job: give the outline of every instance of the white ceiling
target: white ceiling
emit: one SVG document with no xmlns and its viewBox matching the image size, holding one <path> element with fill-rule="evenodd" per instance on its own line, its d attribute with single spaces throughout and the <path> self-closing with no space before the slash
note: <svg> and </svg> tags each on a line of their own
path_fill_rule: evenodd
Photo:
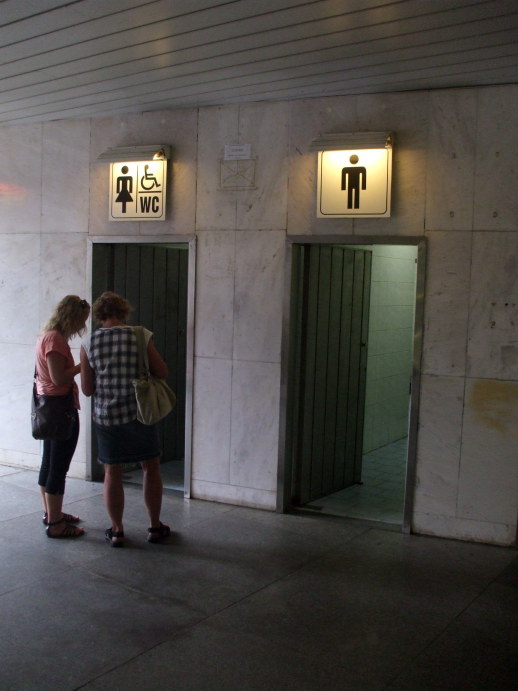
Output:
<svg viewBox="0 0 518 691">
<path fill-rule="evenodd" d="M 518 83 L 518 0 L 0 0 L 0 123 L 9 124 L 105 115 L 169 108 L 180 108 L 244 102 L 514 83 Z"/>
</svg>

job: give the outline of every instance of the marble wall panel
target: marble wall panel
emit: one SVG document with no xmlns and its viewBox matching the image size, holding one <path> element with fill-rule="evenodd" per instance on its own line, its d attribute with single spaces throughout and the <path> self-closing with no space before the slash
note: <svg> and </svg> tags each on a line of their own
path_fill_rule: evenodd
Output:
<svg viewBox="0 0 518 691">
<path fill-rule="evenodd" d="M 285 236 L 282 231 L 250 231 L 236 233 L 236 272 L 234 318 L 234 358 L 240 360 L 248 360 L 280 363 L 282 320 L 284 250 Z"/>
<path fill-rule="evenodd" d="M 86 120 L 72 120 L 65 122 L 52 122 L 43 124 L 42 198 L 42 216 L 41 227 L 42 233 L 88 233 L 89 187 L 89 168 L 90 122 Z"/>
<path fill-rule="evenodd" d="M 237 506 L 243 506 L 273 511 L 276 507 L 276 491 L 270 491 L 206 481 L 194 479 L 191 486 L 192 497 L 199 499 L 203 499 Z"/>
<path fill-rule="evenodd" d="M 234 362 L 232 384 L 231 448 L 230 453 L 231 463 L 230 484 L 261 490 L 275 491 L 277 480 L 280 373 L 280 365 L 276 364 L 253 362 Z"/>
<path fill-rule="evenodd" d="M 42 146 L 42 125 L 37 125 L 15 127 L 0 127 L 0 153 L 1 161 L 0 188 L 0 233 L 40 233 L 41 221 L 41 168 Z"/>
<path fill-rule="evenodd" d="M 429 98 L 429 113 L 430 123 L 426 183 L 426 209 L 425 226 L 427 230 L 471 230 L 473 226 L 474 183 L 475 177 L 475 153 L 477 98 L 475 90 L 452 89 L 432 91 Z"/>
<path fill-rule="evenodd" d="M 412 93 L 384 94 L 359 96 L 357 106 L 358 129 L 364 131 L 393 132 L 394 139 L 391 218 L 367 218 L 354 220 L 354 235 L 422 235 L 424 230 L 425 189 L 429 118 L 428 114 L 429 102 L 428 92 L 413 92 Z"/>
<path fill-rule="evenodd" d="M 463 425 L 462 446 L 459 480 L 458 514 L 460 518 L 513 525 L 516 530 L 518 511 L 518 465 L 516 461 L 516 451 L 518 447 L 518 382 L 486 379 L 468 379 L 466 386 L 466 400 Z"/>
<path fill-rule="evenodd" d="M 155 142 L 143 141 L 142 114 L 133 114 L 91 120 L 90 159 L 90 195 L 89 218 L 89 235 L 110 235 L 129 236 L 138 235 L 140 230 L 140 224 L 136 222 L 117 222 L 109 221 L 109 163 L 97 161 L 98 156 L 109 148 L 124 146 L 133 146 Z"/>
<path fill-rule="evenodd" d="M 427 256 L 422 371 L 429 374 L 442 375 L 463 375 L 466 369 L 470 278 L 472 235 L 468 232 L 439 232 L 427 233 Z"/>
<path fill-rule="evenodd" d="M 481 377 L 514 380 L 518 379 L 518 344 L 517 335 L 518 313 L 518 232 L 497 232 L 473 233 L 473 255 L 472 259 L 467 373 L 472 377 Z"/>
<path fill-rule="evenodd" d="M 168 166 L 168 196 L 166 218 L 165 222 L 141 222 L 139 231 L 144 235 L 167 233 L 190 235 L 195 232 L 197 138 L 198 114 L 196 109 L 181 110 L 148 112 L 142 114 L 142 143 L 169 144 L 172 148 L 172 156 Z"/>
<path fill-rule="evenodd" d="M 200 356 L 232 359 L 233 347 L 234 317 L 235 245 L 235 231 L 207 231 L 198 235 L 196 256 L 197 266 L 195 324 L 196 337 L 195 342 L 195 354 Z"/>
<path fill-rule="evenodd" d="M 193 436 L 192 479 L 228 484 L 230 475 L 230 424 L 232 385 L 232 361 L 213 358 L 195 358 L 193 409 Z"/>
<path fill-rule="evenodd" d="M 359 130 L 356 112 L 357 97 L 314 99 L 294 101 L 290 104 L 289 185 L 287 231 L 292 235 L 315 234 L 352 234 L 352 219 L 316 219 L 317 187 L 317 153 L 309 149 L 311 142 L 320 135 L 333 132 L 353 132 Z"/>
<path fill-rule="evenodd" d="M 7 431 L 0 446 L 0 458 L 21 465 L 39 465 L 39 446 L 25 430 L 36 334 L 57 300 L 67 293 L 83 294 L 86 283 L 86 234 L 64 232 L 70 221 L 57 218 L 58 178 L 41 179 L 41 172 L 60 165 L 57 147 L 68 151 L 73 134 L 91 127 L 89 233 L 95 235 L 147 235 L 167 232 L 192 233 L 196 203 L 197 227 L 199 234 L 193 444 L 193 496 L 274 509 L 277 471 L 281 317 L 286 196 L 280 178 L 288 179 L 288 233 L 302 235 L 422 234 L 426 207 L 429 246 L 423 368 L 414 527 L 418 532 L 508 544 L 516 537 L 517 489 L 515 456 L 518 364 L 514 334 L 518 317 L 516 201 L 512 185 L 518 124 L 517 87 L 478 89 L 477 168 L 470 171 L 469 137 L 473 123 L 472 91 L 399 94 L 307 100 L 283 104 L 253 104 L 177 112 L 150 113 L 72 123 L 0 128 L 0 148 L 8 178 L 0 178 L 0 253 L 2 283 L 0 356 L 9 369 L 8 392 L 0 400 L 0 418 Z M 315 219 L 316 153 L 308 151 L 312 139 L 327 132 L 391 129 L 395 132 L 394 205 L 391 219 Z M 109 147 L 143 143 L 143 131 L 156 140 L 166 137 L 178 150 L 172 165 L 171 223 L 110 223 L 108 219 L 108 165 L 96 163 L 97 155 Z M 258 156 L 258 189 L 252 193 L 219 190 L 220 161 L 225 144 L 251 143 Z M 434 171 L 444 165 L 456 178 L 454 187 L 441 191 L 426 178 L 426 161 Z M 469 173 L 476 176 L 474 235 L 462 225 L 469 214 Z M 285 123 L 290 128 L 289 174 L 280 168 Z M 82 433 L 72 472 L 86 470 L 86 440 Z M 68 183 L 76 152 L 63 155 Z M 461 147 L 463 159 L 445 160 L 454 143 Z M 456 206 L 453 218 L 442 206 L 445 194 Z M 462 401 L 466 373 L 477 379 L 467 380 L 467 405 L 463 418 Z M 40 215 L 43 207 L 44 235 L 40 236 Z M 439 136 L 440 148 L 427 158 Z M 436 229 L 450 221 L 449 231 Z M 76 358 L 78 342 L 71 344 Z"/>
<path fill-rule="evenodd" d="M 196 208 L 196 230 L 234 230 L 236 226 L 236 210 L 238 203 L 237 199 L 240 192 L 220 189 L 221 162 L 223 158 L 225 145 L 232 145 L 244 143 L 239 141 L 239 106 L 231 106 L 204 108 L 199 111 L 198 130 L 197 191 Z"/>
<path fill-rule="evenodd" d="M 421 386 L 418 445 L 417 449 L 416 486 L 414 500 L 414 507 L 417 512 L 455 516 L 459 486 L 459 469 L 461 449 L 462 418 L 464 399 L 464 377 L 441 377 L 425 375 L 421 377 Z"/>
<path fill-rule="evenodd" d="M 477 147 L 474 220 L 474 230 L 516 230 L 518 223 L 518 197 L 516 193 L 516 162 L 518 155 L 518 143 L 516 135 L 518 128 L 518 84 L 509 86 L 493 87 L 478 90 Z"/>
<path fill-rule="evenodd" d="M 86 252 L 87 236 L 78 234 L 65 235 L 61 233 L 41 235 L 41 266 L 39 291 L 41 327 L 50 315 L 57 303 L 68 294 L 77 295 L 88 300 L 87 289 L 86 264 Z"/>
<path fill-rule="evenodd" d="M 2 432 L 0 440 L 0 447 L 5 450 L 5 458 L 9 458 L 8 452 L 12 450 L 19 454 L 40 455 L 40 443 L 32 438 L 30 418 L 30 405 L 33 382 L 34 362 L 34 346 L 36 337 L 34 341 L 26 345 L 17 344 L 15 348 L 10 344 L 0 343 L 0 361 L 2 362 L 3 380 L 2 394 L 0 398 L 0 418 L 2 422 Z"/>
<path fill-rule="evenodd" d="M 423 513 L 416 511 L 413 517 L 413 532 L 418 534 L 445 537 L 466 541 L 500 545 L 509 547 L 516 544 L 516 526 L 506 524 L 455 518 L 438 514 Z"/>
<path fill-rule="evenodd" d="M 39 300 L 40 280 L 40 235 L 22 235 L 0 234 L 0 265 L 1 287 L 0 314 L 0 342 L 5 343 L 30 345 L 34 344 L 36 336 L 40 328 Z"/>
<path fill-rule="evenodd" d="M 266 229 L 271 230 L 286 229 L 287 219 L 287 179 L 288 123 L 289 105 L 285 103 L 271 103 L 269 104 L 245 104 L 240 107 L 239 118 L 239 142 L 251 144 L 252 156 L 256 157 L 255 174 L 255 189 L 236 194 L 237 207 L 236 228 L 243 230 L 257 230 Z"/>
</svg>

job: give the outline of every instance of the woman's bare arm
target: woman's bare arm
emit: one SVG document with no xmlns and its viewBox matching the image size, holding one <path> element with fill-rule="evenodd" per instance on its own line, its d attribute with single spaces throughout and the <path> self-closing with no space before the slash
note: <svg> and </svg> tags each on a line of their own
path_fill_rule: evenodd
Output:
<svg viewBox="0 0 518 691">
<path fill-rule="evenodd" d="M 168 375 L 168 367 L 167 365 L 158 352 L 151 338 L 148 343 L 147 351 L 149 364 L 149 369 L 152 375 L 158 378 L 165 379 Z"/>
<path fill-rule="evenodd" d="M 83 346 L 82 345 L 80 351 L 81 373 L 81 387 L 84 395 L 91 396 L 95 391 L 95 374 L 88 360 L 88 358 Z"/>
<path fill-rule="evenodd" d="M 61 386 L 72 383 L 75 377 L 80 371 L 81 365 L 75 365 L 70 368 L 66 368 L 66 359 L 64 355 L 56 352 L 51 352 L 47 354 L 46 359 L 50 377 L 54 385 Z"/>
</svg>

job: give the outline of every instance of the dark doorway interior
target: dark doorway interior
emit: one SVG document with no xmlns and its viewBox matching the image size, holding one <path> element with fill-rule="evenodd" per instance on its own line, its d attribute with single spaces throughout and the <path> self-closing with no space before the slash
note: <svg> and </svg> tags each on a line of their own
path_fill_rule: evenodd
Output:
<svg viewBox="0 0 518 691">
<path fill-rule="evenodd" d="M 129 320 L 132 325 L 142 324 L 152 331 L 157 348 L 167 362 L 169 369 L 168 383 L 176 393 L 177 403 L 175 411 L 159 423 L 163 450 L 162 471 L 165 486 L 182 491 L 184 487 L 186 370 L 188 247 L 184 245 L 130 244 L 119 243 L 109 244 L 97 244 L 93 245 L 92 294 L 93 300 L 105 290 L 112 290 L 126 297 L 134 308 Z M 92 480 L 102 480 L 102 467 L 92 460 Z M 136 469 L 127 473 L 127 481 L 141 483 L 141 471 Z M 96 458 L 95 433 L 92 437 L 92 459 Z"/>
<path fill-rule="evenodd" d="M 417 249 L 415 245 L 302 243 L 292 244 L 286 415 L 284 507 L 317 513 L 375 521 L 397 529 L 403 527 L 407 488 L 412 381 L 414 365 Z"/>
<path fill-rule="evenodd" d="M 291 359 L 295 368 L 291 388 L 292 436 L 291 451 L 294 455 L 292 493 L 292 500 L 295 505 L 303 505 L 361 481 L 363 421 L 366 375 L 366 350 L 368 329 L 371 253 L 365 250 L 326 245 L 305 245 L 295 248 L 292 301 L 292 348 Z"/>
</svg>

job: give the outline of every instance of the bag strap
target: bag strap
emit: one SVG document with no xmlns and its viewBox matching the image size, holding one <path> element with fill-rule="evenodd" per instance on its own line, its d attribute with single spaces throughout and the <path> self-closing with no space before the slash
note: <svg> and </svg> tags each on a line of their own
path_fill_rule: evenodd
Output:
<svg viewBox="0 0 518 691">
<path fill-rule="evenodd" d="M 145 341 L 144 330 L 142 326 L 136 326 L 132 328 L 136 337 L 138 354 L 139 364 L 138 363 L 139 370 L 139 374 L 149 376 L 149 366 L 146 346 Z"/>
</svg>

